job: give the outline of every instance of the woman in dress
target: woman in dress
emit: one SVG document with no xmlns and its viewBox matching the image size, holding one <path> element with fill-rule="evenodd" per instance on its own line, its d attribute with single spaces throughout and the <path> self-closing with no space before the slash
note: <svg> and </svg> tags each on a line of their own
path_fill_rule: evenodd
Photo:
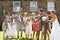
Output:
<svg viewBox="0 0 60 40">
<path fill-rule="evenodd" d="M 23 15 L 23 19 L 24 25 L 24 30 L 25 30 L 27 19 L 27 13 L 26 11 Z"/>
<path fill-rule="evenodd" d="M 54 11 L 49 12 L 52 14 L 50 14 L 52 17 L 52 28 L 50 36 L 50 40 L 60 40 L 60 26 L 58 21 L 57 16 L 56 16 Z"/>
<path fill-rule="evenodd" d="M 33 22 L 35 19 L 35 12 L 32 12 L 31 17 L 30 17 Z"/>
</svg>

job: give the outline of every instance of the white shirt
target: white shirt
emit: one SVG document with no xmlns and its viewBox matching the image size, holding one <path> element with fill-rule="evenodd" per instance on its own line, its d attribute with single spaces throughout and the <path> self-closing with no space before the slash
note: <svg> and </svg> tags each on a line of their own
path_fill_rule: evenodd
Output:
<svg viewBox="0 0 60 40">
<path fill-rule="evenodd" d="M 15 16 L 17 20 L 21 22 L 21 15 L 17 14 Z"/>
<path fill-rule="evenodd" d="M 11 16 L 6 16 L 6 21 L 8 21 L 6 22 L 11 21 Z"/>
</svg>

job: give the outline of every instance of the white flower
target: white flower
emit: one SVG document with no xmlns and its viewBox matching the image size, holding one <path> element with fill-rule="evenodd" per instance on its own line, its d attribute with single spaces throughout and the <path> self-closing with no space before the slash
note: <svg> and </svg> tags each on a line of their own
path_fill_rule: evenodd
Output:
<svg viewBox="0 0 60 40">
<path fill-rule="evenodd" d="M 42 17 L 43 22 L 44 21 L 48 18 L 44 16 L 45 17 Z"/>
</svg>

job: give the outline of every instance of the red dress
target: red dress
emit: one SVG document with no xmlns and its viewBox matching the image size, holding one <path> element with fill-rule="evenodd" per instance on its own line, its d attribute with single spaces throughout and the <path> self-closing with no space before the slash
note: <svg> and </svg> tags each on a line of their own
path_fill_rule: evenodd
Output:
<svg viewBox="0 0 60 40">
<path fill-rule="evenodd" d="M 33 23 L 33 29 L 34 31 L 38 31 L 38 23 L 34 22 Z"/>
</svg>

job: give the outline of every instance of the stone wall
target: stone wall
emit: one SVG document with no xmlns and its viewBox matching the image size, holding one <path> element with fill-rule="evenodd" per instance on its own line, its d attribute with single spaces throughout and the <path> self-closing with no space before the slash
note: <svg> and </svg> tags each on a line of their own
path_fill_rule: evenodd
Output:
<svg viewBox="0 0 60 40">
<path fill-rule="evenodd" d="M 60 0 L 56 0 L 55 2 L 56 4 L 56 8 L 55 6 L 56 10 L 57 13 L 56 13 L 60 23 Z"/>
<path fill-rule="evenodd" d="M 3 13 L 2 13 L 4 8 L 7 10 L 11 11 L 12 14 L 13 10 L 13 1 L 0 1 L 0 15 L 3 15 Z M 21 7 L 22 7 L 24 12 L 28 12 L 29 14 L 30 10 L 30 0 L 26 1 L 22 0 L 24 1 L 21 1 Z M 46 12 L 47 8 L 47 0 L 37 0 L 38 4 L 38 8 L 43 8 Z M 56 8 L 55 6 L 55 8 L 57 13 L 56 13 L 58 16 L 59 20 L 60 20 L 59 16 L 60 18 L 60 0 L 56 0 L 54 1 L 55 3 Z"/>
<path fill-rule="evenodd" d="M 4 2 L 0 2 L 0 3 L 4 9 L 5 8 L 7 10 L 11 10 L 12 11 L 13 4 L 12 1 L 2 1 Z M 22 9 L 23 7 L 24 12 L 27 11 L 27 12 L 31 10 L 29 9 L 30 7 L 30 1 L 22 1 L 21 4 Z M 46 12 L 47 8 L 47 0 L 45 0 L 41 1 L 43 0 L 39 1 L 40 0 L 36 1 L 38 2 L 38 8 L 43 8 Z M 60 11 L 58 10 L 60 3 L 59 5 L 60 1 L 57 1 L 55 2 L 56 6 L 56 10 Z"/>
</svg>

